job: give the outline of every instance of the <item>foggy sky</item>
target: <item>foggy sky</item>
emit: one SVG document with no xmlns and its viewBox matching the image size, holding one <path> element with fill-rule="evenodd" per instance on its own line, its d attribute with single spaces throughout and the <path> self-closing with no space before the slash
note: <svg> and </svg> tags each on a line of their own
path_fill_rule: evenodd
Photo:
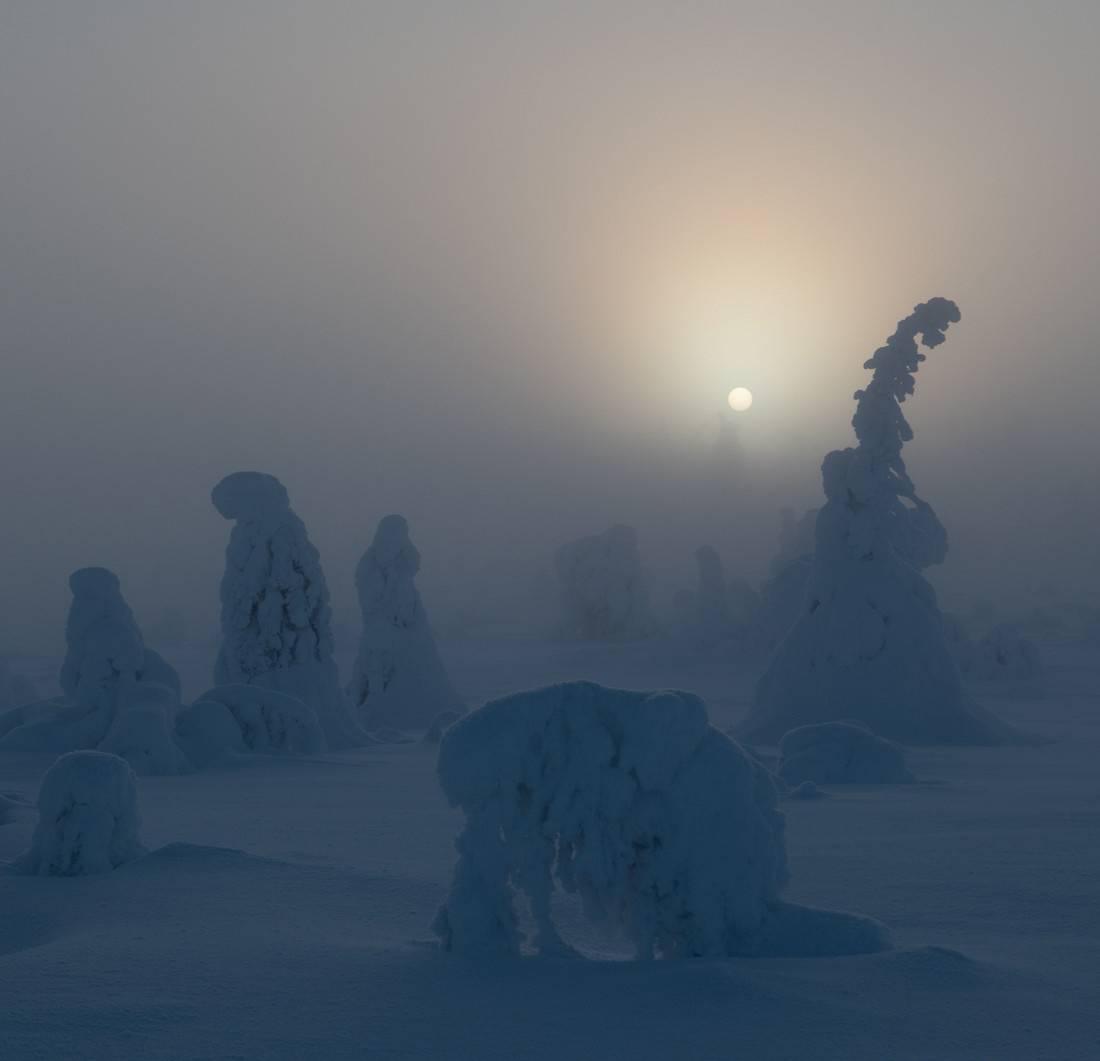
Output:
<svg viewBox="0 0 1100 1061">
<path fill-rule="evenodd" d="M 818 504 L 820 457 L 851 440 L 852 392 L 869 378 L 861 365 L 917 302 L 938 294 L 958 301 L 963 318 L 919 372 L 916 398 L 905 406 L 917 437 L 904 453 L 917 486 L 948 526 L 953 551 L 936 584 L 978 592 L 1001 583 L 1100 588 L 1096 551 L 1100 304 L 1100 81 L 1094 73 L 1100 14 L 1096 3 L 831 4 L 219 3 L 9 1 L 0 6 L 0 585 L 5 600 L 0 649 L 61 632 L 70 570 L 89 563 L 113 567 L 143 622 L 171 604 L 212 625 L 228 526 L 209 505 L 209 488 L 228 471 L 253 468 L 279 476 L 320 549 L 338 607 L 348 610 L 353 565 L 383 514 L 403 512 L 423 555 L 425 596 L 456 615 L 486 569 L 506 570 L 500 589 L 522 588 L 558 541 L 624 520 L 639 526 L 643 550 L 670 593 L 702 539 L 720 548 L 730 570 L 760 577 L 774 542 L 778 506 Z M 708 453 L 727 390 L 748 385 L 757 402 L 739 421 L 745 463 L 716 497 Z"/>
</svg>

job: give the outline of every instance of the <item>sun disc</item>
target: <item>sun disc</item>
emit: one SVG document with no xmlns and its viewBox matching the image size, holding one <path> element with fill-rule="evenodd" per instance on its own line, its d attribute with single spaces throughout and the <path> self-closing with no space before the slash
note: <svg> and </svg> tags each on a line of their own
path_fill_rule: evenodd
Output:
<svg viewBox="0 0 1100 1061">
<path fill-rule="evenodd" d="M 736 412 L 743 412 L 748 410 L 751 406 L 753 402 L 753 396 L 750 390 L 744 387 L 736 387 L 729 392 L 728 399 L 728 403 L 731 409 Z"/>
</svg>

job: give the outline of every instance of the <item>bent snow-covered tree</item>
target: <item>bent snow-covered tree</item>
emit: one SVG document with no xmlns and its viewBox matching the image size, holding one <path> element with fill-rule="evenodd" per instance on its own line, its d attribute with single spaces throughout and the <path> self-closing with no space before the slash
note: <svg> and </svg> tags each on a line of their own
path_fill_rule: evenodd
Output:
<svg viewBox="0 0 1100 1061">
<path fill-rule="evenodd" d="M 405 728 L 426 728 L 443 712 L 462 714 L 463 706 L 448 677 L 439 653 L 414 579 L 420 567 L 420 553 L 410 539 L 407 521 L 399 515 L 388 515 L 380 521 L 372 543 L 361 558 L 355 574 L 362 619 L 362 631 L 353 677 L 348 692 L 367 730 L 386 727 Z"/>
<path fill-rule="evenodd" d="M 558 576 L 562 634 L 586 640 L 627 640 L 649 636 L 655 627 L 650 611 L 649 590 L 638 547 L 636 530 L 626 525 L 617 525 L 600 534 L 579 539 L 561 546 L 555 554 L 555 566 Z"/>
<path fill-rule="evenodd" d="M 235 523 L 226 552 L 226 567 L 220 589 L 222 641 L 215 668 L 216 684 L 255 684 L 298 698 L 316 713 L 330 748 L 339 748 L 367 742 L 365 733 L 353 722 L 335 665 L 329 594 L 318 554 L 300 518 L 291 509 L 286 488 L 273 476 L 255 472 L 237 472 L 221 480 L 212 491 L 212 502 L 220 514 Z"/>
<path fill-rule="evenodd" d="M 812 576 L 798 618 L 772 658 L 757 687 L 754 708 L 741 732 L 751 740 L 775 740 L 794 727 L 839 719 L 856 718 L 883 736 L 911 743 L 991 743 L 1014 738 L 1013 731 L 977 706 L 964 690 L 958 667 L 947 644 L 935 592 L 920 570 L 944 559 L 947 535 L 931 507 L 917 496 L 900 454 L 913 434 L 900 405 L 915 389 L 914 376 L 925 357 L 918 349 L 918 337 L 929 349 L 943 343 L 947 327 L 961 318 L 954 302 L 935 297 L 917 308 L 864 366 L 874 372 L 868 387 L 856 393 L 857 406 L 853 421 L 858 447 L 828 453 L 821 468 L 826 502 L 816 517 Z"/>
<path fill-rule="evenodd" d="M 530 943 L 542 954 L 569 951 L 551 916 L 551 896 L 555 888 L 579 895 L 589 916 L 622 928 L 640 957 L 867 953 L 891 946 L 883 926 L 867 918 L 794 906 L 779 899 L 788 876 L 783 821 L 770 775 L 708 721 L 705 703 L 689 693 L 621 691 L 577 681 L 493 700 L 448 728 L 442 738 L 438 768 L 440 782 L 450 802 L 463 810 L 466 823 L 456 842 L 459 857 L 449 895 L 433 926 L 446 949 L 470 953 L 518 954 L 524 946 L 515 904 L 517 892 L 528 898 L 537 933 Z"/>
</svg>

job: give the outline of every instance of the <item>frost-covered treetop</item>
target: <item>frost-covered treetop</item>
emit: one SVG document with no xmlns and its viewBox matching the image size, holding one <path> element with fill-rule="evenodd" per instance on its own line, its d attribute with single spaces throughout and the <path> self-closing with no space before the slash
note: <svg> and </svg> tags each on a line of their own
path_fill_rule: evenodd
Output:
<svg viewBox="0 0 1100 1061">
<path fill-rule="evenodd" d="M 858 405 L 852 421 L 859 448 L 828 453 L 822 466 L 825 497 L 850 511 L 851 524 L 848 543 L 857 557 L 872 553 L 876 544 L 890 543 L 903 558 L 919 567 L 942 561 L 946 553 L 946 535 L 930 506 L 917 497 L 901 456 L 902 447 L 914 436 L 899 404 L 915 391 L 915 373 L 926 356 L 918 350 L 918 337 L 929 349 L 943 343 L 948 326 L 962 319 L 957 304 L 940 296 L 918 305 L 910 316 L 899 322 L 894 333 L 863 366 L 874 371 L 869 386 L 854 393 Z"/>
<path fill-rule="evenodd" d="M 378 566 L 396 570 L 411 577 L 418 573 L 421 559 L 419 552 L 410 539 L 408 521 L 402 516 L 394 514 L 385 517 L 379 522 L 373 541 L 363 559 L 368 559 Z"/>
<path fill-rule="evenodd" d="M 285 510 L 289 510 L 289 496 L 283 484 L 275 477 L 264 473 L 244 471 L 230 474 L 221 480 L 214 488 L 211 495 L 214 506 L 225 519 L 248 521 L 256 519 Z"/>
</svg>

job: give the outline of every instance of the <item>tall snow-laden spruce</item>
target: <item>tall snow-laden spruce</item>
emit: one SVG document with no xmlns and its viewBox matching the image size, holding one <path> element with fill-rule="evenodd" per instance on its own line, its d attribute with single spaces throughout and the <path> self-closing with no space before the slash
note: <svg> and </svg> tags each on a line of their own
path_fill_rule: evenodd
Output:
<svg viewBox="0 0 1100 1061">
<path fill-rule="evenodd" d="M 362 633 L 349 694 L 366 728 L 426 728 L 443 712 L 463 713 L 464 706 L 451 684 L 439 653 L 414 579 L 420 567 L 420 553 L 410 539 L 407 521 L 400 515 L 388 515 L 380 521 L 373 540 L 356 569 L 356 582 L 362 618 Z"/>
<path fill-rule="evenodd" d="M 947 643 L 935 592 L 920 570 L 945 559 L 947 535 L 931 507 L 917 495 L 902 458 L 902 447 L 914 436 L 900 405 L 915 389 L 915 374 L 925 357 L 918 349 L 918 337 L 928 349 L 943 343 L 948 326 L 961 318 L 956 304 L 942 297 L 918 305 L 864 367 L 874 372 L 869 385 L 855 394 L 857 405 L 853 423 L 858 446 L 828 453 L 821 468 L 826 502 L 816 517 L 812 575 L 799 616 L 758 682 L 754 707 L 741 732 L 751 740 L 776 740 L 792 727 L 841 719 L 859 719 L 881 735 L 912 743 L 997 743 L 1018 735 L 983 710 L 968 696 Z"/>
<path fill-rule="evenodd" d="M 221 516 L 235 521 L 226 553 L 226 567 L 220 588 L 222 641 L 215 668 L 216 684 L 253 684 L 295 697 L 316 713 L 330 748 L 341 748 L 367 742 L 366 734 L 353 722 L 335 665 L 329 594 L 318 555 L 300 518 L 292 511 L 285 487 L 273 476 L 255 472 L 237 472 L 221 480 L 212 490 L 212 501 Z"/>
</svg>

